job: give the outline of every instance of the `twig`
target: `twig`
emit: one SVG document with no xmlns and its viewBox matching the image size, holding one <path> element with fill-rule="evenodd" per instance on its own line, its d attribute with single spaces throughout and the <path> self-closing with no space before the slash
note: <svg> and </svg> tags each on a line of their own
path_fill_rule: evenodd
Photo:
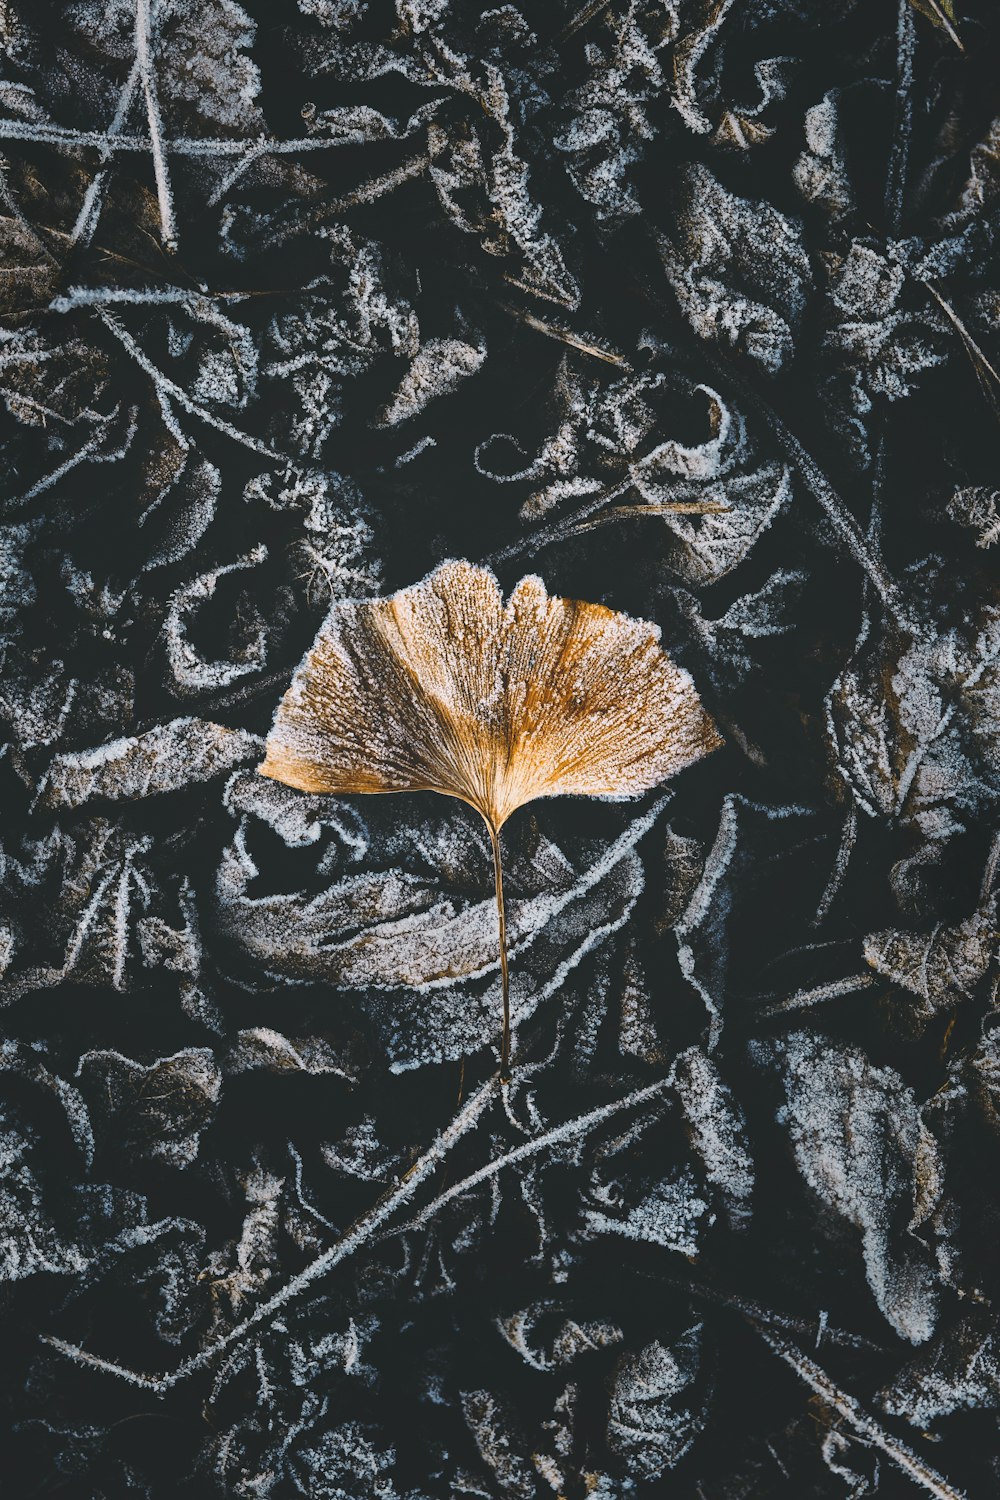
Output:
<svg viewBox="0 0 1000 1500">
<path fill-rule="evenodd" d="M 821 985 L 800 990 L 784 1000 L 769 1005 L 761 1009 L 759 1013 L 762 1017 L 774 1016 L 801 1009 L 849 994 L 871 986 L 876 980 L 871 972 L 862 972 Z"/>
<path fill-rule="evenodd" d="M 488 561 L 497 564 L 509 561 L 528 550 L 535 552 L 566 535 L 566 527 L 570 519 L 575 525 L 588 518 L 605 505 L 625 494 L 632 488 L 633 478 L 629 475 L 617 484 L 599 492 L 576 511 L 572 517 L 556 523 L 541 531 L 529 534 L 507 545 L 491 555 Z"/>
<path fill-rule="evenodd" d="M 997 407 L 997 396 L 995 391 L 991 391 L 987 382 L 984 378 L 984 371 L 996 387 L 1000 389 L 1000 376 L 955 310 L 930 282 L 924 282 L 926 288 L 959 334 L 979 379 L 986 389 L 987 396 L 996 411 Z"/>
<path fill-rule="evenodd" d="M 99 151 L 101 164 L 88 186 L 79 212 L 69 239 L 69 248 L 89 244 L 96 230 L 100 215 L 101 201 L 109 163 L 113 155 L 113 147 L 110 139 Z M 141 68 L 137 57 L 119 97 L 116 109 L 108 130 L 109 137 L 115 137 L 121 131 L 133 103 L 140 80 Z"/>
<path fill-rule="evenodd" d="M 381 176 L 368 180 L 354 189 L 338 198 L 325 200 L 268 235 L 264 242 L 270 247 L 279 246 L 298 234 L 352 208 L 375 201 L 405 183 L 420 177 L 430 164 L 430 158 L 424 154 L 410 158 Z"/>
<path fill-rule="evenodd" d="M 890 234 L 899 235 L 902 228 L 904 199 L 913 113 L 912 94 L 916 40 L 916 30 L 912 0 L 898 0 L 899 6 L 897 29 L 897 77 L 894 126 L 886 180 L 885 197 L 887 222 Z"/>
<path fill-rule="evenodd" d="M 500 1084 L 508 1084 L 510 1076 L 511 1032 L 509 970 L 508 960 L 500 830 L 492 820 L 484 815 L 490 840 L 493 861 L 497 915 L 503 1014 L 502 1035 L 500 1055 Z"/>
<path fill-rule="evenodd" d="M 629 361 L 615 350 L 607 348 L 574 331 L 549 322 L 526 310 L 510 304 L 502 303 L 503 310 L 518 321 L 549 338 L 562 343 L 578 351 L 619 368 L 631 369 Z"/>
<path fill-rule="evenodd" d="M 214 158 L 243 158 L 253 150 L 269 155 L 294 155 L 341 148 L 358 143 L 349 136 L 333 137 L 312 136 L 284 139 L 263 135 L 256 138 L 178 137 L 161 139 L 164 156 L 175 155 Z M 121 153 L 148 153 L 151 148 L 150 136 L 139 134 L 115 134 L 108 130 L 78 130 L 49 123 L 32 122 L 0 118 L 0 138 L 45 144 L 71 149 L 93 148 L 114 155 Z"/>
<path fill-rule="evenodd" d="M 776 1355 L 789 1365 L 811 1389 L 844 1420 L 862 1442 L 877 1448 L 919 1485 L 938 1500 L 967 1500 L 966 1494 L 955 1487 L 902 1442 L 887 1432 L 847 1393 L 840 1389 L 816 1363 L 790 1343 L 766 1328 L 755 1317 L 748 1317 L 747 1321 Z"/>
<path fill-rule="evenodd" d="M 392 1232 L 397 1235 L 421 1228 L 448 1203 L 494 1177 L 505 1169 L 547 1149 L 586 1134 L 594 1127 L 624 1110 L 645 1102 L 673 1085 L 673 1077 L 671 1073 L 663 1079 L 577 1117 L 527 1141 L 512 1151 L 488 1163 L 440 1194 L 411 1219 Z"/>
<path fill-rule="evenodd" d="M 136 57 L 145 98 L 161 223 L 161 237 L 166 249 L 177 250 L 177 232 L 170 179 L 164 147 L 163 130 L 156 87 L 154 62 L 151 47 L 151 0 L 136 0 L 135 37 Z"/>
<path fill-rule="evenodd" d="M 51 1335 L 41 1335 L 42 1341 L 79 1363 L 119 1377 L 131 1384 L 161 1394 L 208 1367 L 219 1355 L 270 1320 L 306 1289 L 368 1242 L 395 1211 L 411 1199 L 423 1181 L 434 1172 L 458 1141 L 474 1127 L 498 1095 L 496 1075 L 481 1086 L 429 1148 L 389 1190 L 337 1241 L 232 1329 L 169 1372 L 157 1375 L 138 1372 Z"/>
<path fill-rule="evenodd" d="M 657 1284 L 670 1286 L 689 1295 L 741 1313 L 744 1317 L 757 1319 L 782 1330 L 814 1338 L 817 1345 L 824 1340 L 838 1346 L 868 1353 L 885 1354 L 885 1347 L 864 1336 L 829 1325 L 822 1314 L 814 1323 L 782 1313 L 740 1294 L 676 1276 L 659 1274 L 655 1278 Z"/>
<path fill-rule="evenodd" d="M 556 44 L 561 43 L 587 25 L 607 8 L 611 0 L 587 0 L 586 4 L 571 18 L 555 37 Z"/>
<path fill-rule="evenodd" d="M 731 514 L 732 507 L 721 503 L 692 501 L 671 503 L 643 503 L 634 505 L 614 506 L 589 519 L 567 528 L 564 534 L 568 536 L 581 535 L 617 520 L 626 519 L 636 519 L 674 514 L 683 515 Z"/>
<path fill-rule="evenodd" d="M 247 448 L 282 463 L 289 463 L 288 457 L 214 414 L 190 398 L 183 389 L 168 378 L 146 355 L 138 344 L 114 315 L 99 307 L 94 309 L 101 320 L 138 364 L 153 380 L 159 394 L 169 396 L 190 413 Z"/>
<path fill-rule="evenodd" d="M 819 502 L 847 549 L 866 573 L 888 613 L 904 629 L 913 630 L 913 622 L 905 608 L 898 587 L 886 568 L 873 543 L 866 538 L 855 519 L 812 457 L 773 409 L 744 386 L 750 402 L 766 420 L 788 455 L 792 459 L 813 495 Z"/>
<path fill-rule="evenodd" d="M 966 50 L 955 28 L 949 15 L 940 0 L 909 0 L 909 4 L 929 18 L 945 32 L 962 53 Z"/>
</svg>

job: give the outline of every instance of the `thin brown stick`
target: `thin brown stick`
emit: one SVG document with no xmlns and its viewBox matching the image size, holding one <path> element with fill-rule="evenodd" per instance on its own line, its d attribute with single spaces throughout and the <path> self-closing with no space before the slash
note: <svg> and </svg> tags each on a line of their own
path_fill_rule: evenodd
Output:
<svg viewBox="0 0 1000 1500">
<path fill-rule="evenodd" d="M 496 902 L 498 918 L 500 963 L 503 1001 L 503 1025 L 500 1060 L 500 1080 L 503 1084 L 509 1081 L 510 1071 L 510 1041 L 511 1037 L 509 980 L 502 870 L 502 861 L 499 831 L 490 820 L 486 819 L 490 837 L 493 856 Z"/>
</svg>

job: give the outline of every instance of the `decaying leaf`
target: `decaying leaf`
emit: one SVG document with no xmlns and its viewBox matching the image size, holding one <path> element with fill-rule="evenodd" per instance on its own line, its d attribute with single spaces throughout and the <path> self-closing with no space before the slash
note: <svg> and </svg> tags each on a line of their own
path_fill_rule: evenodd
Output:
<svg viewBox="0 0 1000 1500">
<path fill-rule="evenodd" d="M 505 1004 L 502 1068 L 506 1071 L 509 1049 L 509 1006 L 499 833 L 515 809 L 541 796 L 578 795 L 618 798 L 639 795 L 715 748 L 721 741 L 688 676 L 659 648 L 659 629 L 597 605 L 550 597 L 538 577 L 523 578 L 505 605 L 492 573 L 461 560 L 444 563 L 423 582 L 383 600 L 334 605 L 278 709 L 261 772 L 309 793 L 370 793 L 431 790 L 465 801 L 484 817 L 493 844 Z"/>
</svg>

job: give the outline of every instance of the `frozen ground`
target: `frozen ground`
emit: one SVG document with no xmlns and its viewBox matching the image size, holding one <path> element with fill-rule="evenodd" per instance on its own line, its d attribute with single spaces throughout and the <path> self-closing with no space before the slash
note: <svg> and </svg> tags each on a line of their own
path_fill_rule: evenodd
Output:
<svg viewBox="0 0 1000 1500">
<path fill-rule="evenodd" d="M 989 0 L 552 0 L 488 8 L 439 0 L 3 0 L 0 99 L 0 741 L 0 1294 L 4 1500 L 454 1500 L 776 1500 L 995 1496 L 1000 1485 L 1000 1033 L 996 1003 L 1000 847 L 999 124 L 1000 14 Z M 256 775 L 273 712 L 332 602 L 404 589 L 449 556 L 489 563 L 507 591 L 523 576 L 657 625 L 727 744 L 639 802 L 545 799 L 515 813 L 504 831 L 519 1064 L 507 1098 L 494 1083 L 500 1002 L 489 842 L 470 810 L 434 795 L 334 798 L 297 792 Z"/>
</svg>

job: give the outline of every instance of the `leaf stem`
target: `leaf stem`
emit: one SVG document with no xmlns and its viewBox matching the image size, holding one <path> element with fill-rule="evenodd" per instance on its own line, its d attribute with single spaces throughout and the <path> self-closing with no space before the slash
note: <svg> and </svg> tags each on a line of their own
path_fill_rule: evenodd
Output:
<svg viewBox="0 0 1000 1500">
<path fill-rule="evenodd" d="M 500 1059 L 500 1083 L 509 1083 L 510 1071 L 510 1042 L 511 1038 L 509 972 L 508 965 L 500 835 L 499 830 L 490 819 L 486 818 L 492 848 L 498 921 L 499 948 L 503 1005 L 503 1024 Z"/>
</svg>

